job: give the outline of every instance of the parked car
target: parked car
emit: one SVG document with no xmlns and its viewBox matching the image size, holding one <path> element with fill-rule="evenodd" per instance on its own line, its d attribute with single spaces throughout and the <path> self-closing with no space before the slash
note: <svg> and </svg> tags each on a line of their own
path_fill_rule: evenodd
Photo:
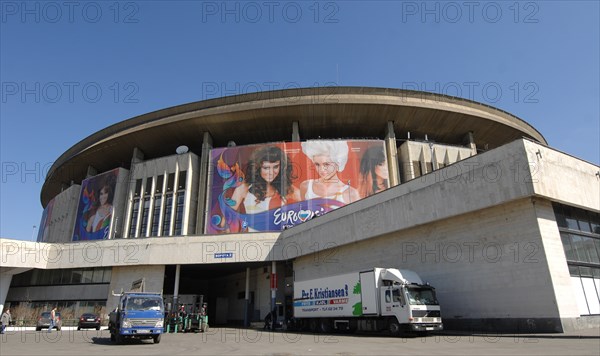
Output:
<svg viewBox="0 0 600 356">
<path fill-rule="evenodd" d="M 90 328 L 95 328 L 96 330 L 100 330 L 101 321 L 100 317 L 94 314 L 90 313 L 85 313 L 80 316 L 78 323 L 77 330 L 85 329 Z"/>
<path fill-rule="evenodd" d="M 50 312 L 43 312 L 38 318 L 36 326 L 36 330 L 39 331 L 44 328 L 49 328 L 50 324 Z M 55 315 L 55 323 L 54 328 L 55 328 L 59 331 L 61 330 L 62 324 L 62 318 L 60 312 L 56 312 Z"/>
</svg>

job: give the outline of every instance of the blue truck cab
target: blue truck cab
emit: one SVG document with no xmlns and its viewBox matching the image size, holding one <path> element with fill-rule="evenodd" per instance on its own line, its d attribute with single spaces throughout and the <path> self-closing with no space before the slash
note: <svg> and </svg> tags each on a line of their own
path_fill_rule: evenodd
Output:
<svg viewBox="0 0 600 356">
<path fill-rule="evenodd" d="M 117 308 L 109 314 L 109 329 L 112 342 L 121 343 L 127 338 L 146 339 L 153 339 L 154 343 L 159 343 L 163 332 L 164 322 L 164 306 L 163 299 L 160 293 L 128 292 L 120 294 L 120 299 Z"/>
</svg>

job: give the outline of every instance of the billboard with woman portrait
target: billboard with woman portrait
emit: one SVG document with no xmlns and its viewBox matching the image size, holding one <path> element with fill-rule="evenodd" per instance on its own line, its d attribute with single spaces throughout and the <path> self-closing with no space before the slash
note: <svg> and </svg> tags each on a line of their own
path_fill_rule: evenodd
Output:
<svg viewBox="0 0 600 356">
<path fill-rule="evenodd" d="M 110 238 L 113 216 L 113 201 L 120 169 L 115 169 L 105 173 L 86 179 L 82 182 L 73 237 L 73 241 L 96 240 L 106 239 Z"/>
<path fill-rule="evenodd" d="M 208 218 L 204 233 L 211 234 L 269 231 L 281 231 L 388 188 L 387 164 L 384 141 L 378 140 L 312 140 L 303 142 L 281 142 L 266 144 L 211 149 L 211 170 L 209 174 Z"/>
</svg>

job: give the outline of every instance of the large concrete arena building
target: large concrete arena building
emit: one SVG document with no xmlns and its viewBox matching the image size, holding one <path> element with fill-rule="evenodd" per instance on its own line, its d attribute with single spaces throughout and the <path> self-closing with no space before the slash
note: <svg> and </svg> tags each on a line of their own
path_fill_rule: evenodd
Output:
<svg viewBox="0 0 600 356">
<path fill-rule="evenodd" d="M 141 279 L 147 291 L 162 291 L 171 305 L 194 306 L 202 295 L 212 324 L 241 325 L 262 320 L 275 304 L 282 320 L 291 317 L 294 281 L 378 267 L 410 268 L 436 288 L 445 328 L 477 331 L 556 332 L 598 326 L 600 318 L 600 167 L 552 148 L 534 127 L 507 112 L 469 100 L 435 94 L 394 89 L 350 87 L 330 87 L 261 92 L 207 100 L 160 110 L 117 123 L 87 137 L 63 153 L 52 166 L 41 189 L 42 215 L 37 243 L 1 239 L 0 305 L 10 306 L 18 323 L 53 305 L 75 317 L 86 310 L 105 314 L 118 303 L 112 292 L 128 289 Z"/>
</svg>

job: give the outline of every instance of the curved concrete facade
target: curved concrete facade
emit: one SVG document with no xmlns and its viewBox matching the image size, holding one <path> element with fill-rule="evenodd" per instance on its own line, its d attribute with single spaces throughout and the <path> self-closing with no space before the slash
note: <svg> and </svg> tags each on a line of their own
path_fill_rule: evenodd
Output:
<svg viewBox="0 0 600 356">
<path fill-rule="evenodd" d="M 464 143 L 466 134 L 472 131 L 475 145 L 481 149 L 492 149 L 522 137 L 526 137 L 545 144 L 545 139 L 535 128 L 517 117 L 501 110 L 469 100 L 437 94 L 396 89 L 353 87 L 331 87 L 282 90 L 232 96 L 186 104 L 146 114 L 115 124 L 89 136 L 72 147 L 59 157 L 50 169 L 40 193 L 43 207 L 66 185 L 85 179 L 88 165 L 101 172 L 129 162 L 134 148 L 140 148 L 147 157 L 153 158 L 173 154 L 179 145 L 187 145 L 193 153 L 201 151 L 203 133 L 210 133 L 215 147 L 224 146 L 231 140 L 239 145 L 290 140 L 294 121 L 298 124 L 300 139 L 376 137 L 384 138 L 390 121 L 397 137 L 406 137 L 409 133 L 413 138 L 424 139 L 425 135 L 436 142 L 459 145 Z"/>
</svg>

